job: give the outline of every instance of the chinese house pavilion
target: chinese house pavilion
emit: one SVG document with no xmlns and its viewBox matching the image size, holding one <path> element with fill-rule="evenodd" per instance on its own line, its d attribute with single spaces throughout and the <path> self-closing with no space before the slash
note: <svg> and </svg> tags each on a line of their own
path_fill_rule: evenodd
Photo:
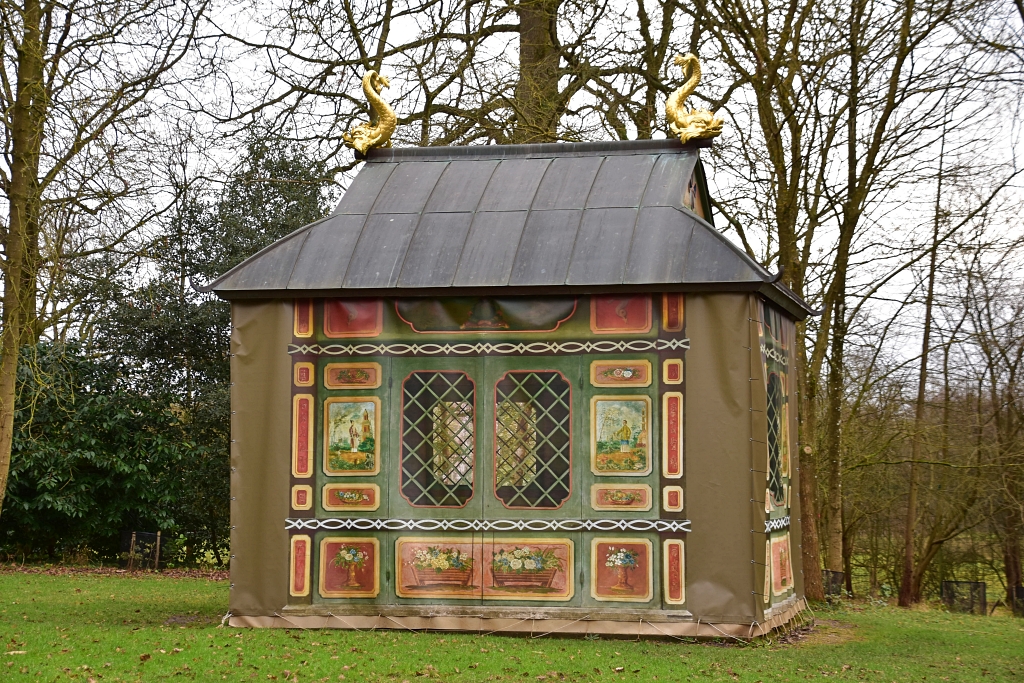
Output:
<svg viewBox="0 0 1024 683">
<path fill-rule="evenodd" d="M 241 626 L 436 629 L 546 633 L 597 633 L 651 636 L 752 636 L 784 624 L 803 610 L 794 375 L 794 323 L 812 313 L 804 303 L 714 228 L 699 151 L 707 142 L 674 140 L 373 150 L 333 214 L 270 245 L 207 287 L 232 304 L 231 624 Z"/>
</svg>

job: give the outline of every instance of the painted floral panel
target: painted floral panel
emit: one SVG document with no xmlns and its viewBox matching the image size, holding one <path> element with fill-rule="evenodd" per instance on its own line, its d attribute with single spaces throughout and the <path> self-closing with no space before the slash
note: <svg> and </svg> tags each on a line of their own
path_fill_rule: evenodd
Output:
<svg viewBox="0 0 1024 683">
<path fill-rule="evenodd" d="M 481 595 L 482 577 L 482 545 L 470 538 L 440 536 L 427 538 L 399 538 L 396 542 L 396 592 L 399 597 L 413 598 L 479 599 Z"/>
<path fill-rule="evenodd" d="M 495 539 L 484 543 L 485 570 L 483 595 L 485 599 L 563 601 L 571 599 L 574 593 L 573 573 L 573 542 L 567 539 L 546 539 L 512 538 L 508 539 Z"/>
<path fill-rule="evenodd" d="M 591 488 L 591 507 L 595 510 L 622 510 L 645 511 L 650 510 L 652 506 L 651 486 L 642 485 L 594 484 Z"/>
<path fill-rule="evenodd" d="M 379 544 L 377 539 L 364 537 L 349 538 L 329 537 L 322 540 L 320 546 L 320 596 L 330 598 L 375 598 L 379 592 Z"/>
<path fill-rule="evenodd" d="M 594 538 L 592 542 L 591 555 L 591 593 L 593 598 L 602 601 L 647 602 L 653 598 L 652 544 L 649 540 L 624 538 L 620 539 Z"/>
<path fill-rule="evenodd" d="M 771 538 L 772 595 L 779 596 L 786 594 L 793 586 L 793 574 L 790 545 L 790 537 L 788 532 L 780 536 Z"/>
</svg>

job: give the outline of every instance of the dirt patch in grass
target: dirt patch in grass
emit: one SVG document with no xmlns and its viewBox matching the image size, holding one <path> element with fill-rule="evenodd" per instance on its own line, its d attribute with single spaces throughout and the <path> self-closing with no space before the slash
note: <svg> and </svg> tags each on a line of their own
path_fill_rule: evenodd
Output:
<svg viewBox="0 0 1024 683">
<path fill-rule="evenodd" d="M 858 640 L 857 625 L 830 619 L 817 618 L 813 626 L 800 629 L 786 636 L 783 642 L 800 646 L 827 645 L 838 645 Z"/>
<path fill-rule="evenodd" d="M 229 577 L 229 572 L 225 570 L 175 569 L 165 569 L 158 572 L 150 570 L 128 570 L 115 567 L 90 567 L 61 565 L 33 566 L 23 566 L 12 564 L 0 564 L 0 573 L 9 574 L 21 573 L 54 576 L 68 576 L 83 575 L 139 577 L 191 578 L 218 581 L 226 581 Z"/>
</svg>

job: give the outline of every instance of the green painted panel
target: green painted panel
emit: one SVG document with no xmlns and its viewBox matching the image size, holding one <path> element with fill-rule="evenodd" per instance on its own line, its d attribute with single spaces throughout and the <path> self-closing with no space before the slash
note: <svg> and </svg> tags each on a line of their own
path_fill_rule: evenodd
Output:
<svg viewBox="0 0 1024 683">
<path fill-rule="evenodd" d="M 392 359 L 388 357 L 321 357 L 316 364 L 315 388 L 317 399 L 316 419 L 314 432 L 315 454 L 315 489 L 316 511 L 317 517 L 340 517 L 387 518 L 389 514 L 389 483 L 386 475 L 386 464 L 391 458 L 393 446 L 389 424 L 388 386 Z M 374 424 L 374 438 L 377 442 L 380 466 L 377 474 L 334 476 L 327 474 L 324 467 L 325 403 L 331 398 L 357 398 L 361 397 L 374 398 L 380 402 L 379 428 Z M 379 366 L 379 386 L 371 389 L 328 389 L 325 385 L 325 373 L 329 368 L 352 373 L 359 371 L 360 366 L 374 365 Z M 358 485 L 371 485 L 379 488 L 377 510 L 371 510 L 361 504 L 345 505 L 345 495 L 334 498 L 334 509 L 325 509 L 331 503 L 324 499 L 324 485 L 343 487 L 344 494 L 361 494 Z M 335 372 L 335 379 L 346 379 Z"/>
<path fill-rule="evenodd" d="M 487 489 L 486 463 L 480 454 L 487 452 L 490 431 L 483 410 L 485 394 L 482 384 L 484 362 L 482 358 L 417 358 L 392 359 L 393 379 L 388 403 L 389 431 L 393 436 L 387 458 L 383 464 L 389 484 L 391 517 L 407 519 L 479 519 L 483 513 L 483 502 Z M 471 412 L 468 399 L 475 395 Z"/>
<path fill-rule="evenodd" d="M 582 355 L 583 383 L 579 405 L 581 429 L 579 454 L 582 462 L 582 488 L 584 496 L 584 517 L 593 519 L 608 518 L 622 519 L 645 518 L 659 518 L 660 506 L 661 431 L 658 366 L 658 357 L 653 354 L 610 355 Z M 617 420 L 626 417 L 631 434 L 630 442 L 622 450 L 634 450 L 639 439 L 637 432 L 646 432 L 646 456 L 648 473 L 642 476 L 595 473 L 592 452 L 592 430 L 596 431 L 597 441 L 621 430 L 622 425 Z M 616 386 L 594 386 L 592 368 L 594 361 L 604 364 L 611 364 L 615 361 L 645 361 L 651 364 L 651 384 L 646 387 L 624 385 Z M 632 408 L 637 400 L 649 400 L 648 427 L 642 431 L 630 415 L 632 411 L 614 410 L 616 401 L 611 399 L 623 399 L 627 408 Z M 642 488 L 649 496 L 650 509 L 646 511 L 628 509 L 637 493 L 636 488 Z M 598 414 L 594 414 L 595 397 L 598 403 Z M 607 422 L 617 418 L 614 424 L 602 424 L 601 420 Z M 625 462 L 625 458 L 617 458 L 620 465 Z"/>
</svg>

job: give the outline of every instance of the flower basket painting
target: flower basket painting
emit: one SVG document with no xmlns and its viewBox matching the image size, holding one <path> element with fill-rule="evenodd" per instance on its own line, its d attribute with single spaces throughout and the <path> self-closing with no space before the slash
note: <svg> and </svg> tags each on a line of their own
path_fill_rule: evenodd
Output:
<svg viewBox="0 0 1024 683">
<path fill-rule="evenodd" d="M 643 476 L 651 472 L 650 446 L 650 399 L 645 396 L 594 396 L 591 401 L 591 466 L 594 473 L 600 475 Z"/>
<path fill-rule="evenodd" d="M 592 544 L 591 567 L 592 576 L 591 587 L 592 595 L 595 599 L 604 601 L 649 602 L 652 597 L 653 574 L 652 565 L 652 543 L 645 539 L 593 539 Z"/>
<path fill-rule="evenodd" d="M 650 510 L 652 506 L 652 496 L 650 486 L 646 485 L 594 484 L 591 489 L 591 507 L 596 510 L 623 510 L 646 511 Z"/>
<path fill-rule="evenodd" d="M 379 471 L 379 448 L 378 439 L 380 423 L 380 399 L 375 397 L 333 397 L 326 400 L 324 406 L 324 470 L 328 475 L 345 476 L 375 474 Z"/>
<path fill-rule="evenodd" d="M 507 539 L 484 543 L 484 557 L 488 558 L 484 586 L 484 599 L 523 600 L 552 600 L 563 601 L 572 598 L 574 588 L 571 580 L 573 560 L 573 543 L 567 539 Z"/>
<path fill-rule="evenodd" d="M 322 597 L 335 598 L 375 598 L 379 592 L 379 545 L 377 539 L 364 537 L 352 538 L 327 537 L 321 541 L 320 552 L 320 593 Z"/>
<path fill-rule="evenodd" d="M 417 539 L 401 538 L 396 542 L 396 561 L 399 580 L 396 589 L 399 597 L 436 597 L 470 599 L 480 597 L 480 564 L 481 545 L 472 541 L 452 540 L 441 537 Z"/>
</svg>

